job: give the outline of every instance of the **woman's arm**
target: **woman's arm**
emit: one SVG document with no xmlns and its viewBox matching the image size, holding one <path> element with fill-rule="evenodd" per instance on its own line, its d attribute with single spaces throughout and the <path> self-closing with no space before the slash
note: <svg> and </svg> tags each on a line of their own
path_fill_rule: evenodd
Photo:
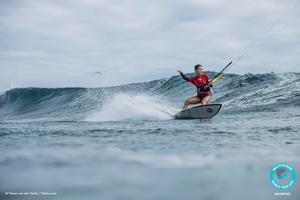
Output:
<svg viewBox="0 0 300 200">
<path fill-rule="evenodd" d="M 212 85 L 211 81 L 212 81 L 208 75 L 206 73 L 207 79 L 207 84 L 203 87 L 205 88 L 209 88 L 210 86 L 210 88 L 214 86 Z"/>
<path fill-rule="evenodd" d="M 178 70 L 178 74 L 179 72 L 181 76 L 184 80 L 188 81 L 189 80 L 187 76 L 185 74 L 184 75 L 182 71 Z"/>
</svg>

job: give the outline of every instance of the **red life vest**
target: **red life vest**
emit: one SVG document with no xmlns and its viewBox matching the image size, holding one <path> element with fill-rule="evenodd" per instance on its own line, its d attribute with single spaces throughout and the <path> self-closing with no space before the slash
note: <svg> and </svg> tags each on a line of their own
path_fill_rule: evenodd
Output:
<svg viewBox="0 0 300 200">
<path fill-rule="evenodd" d="M 206 74 L 199 74 L 201 75 L 197 75 L 193 77 L 189 77 L 188 79 L 188 83 L 189 82 L 193 83 L 196 87 L 204 87 L 205 85 L 209 83 L 209 76 Z"/>
<path fill-rule="evenodd" d="M 199 74 L 201 75 L 192 76 L 194 77 L 189 77 L 187 81 L 192 83 L 193 84 L 197 87 L 197 96 L 204 96 L 211 95 L 210 91 L 210 87 L 209 87 L 206 89 L 203 88 L 205 85 L 209 83 L 209 76 L 206 74 Z"/>
</svg>

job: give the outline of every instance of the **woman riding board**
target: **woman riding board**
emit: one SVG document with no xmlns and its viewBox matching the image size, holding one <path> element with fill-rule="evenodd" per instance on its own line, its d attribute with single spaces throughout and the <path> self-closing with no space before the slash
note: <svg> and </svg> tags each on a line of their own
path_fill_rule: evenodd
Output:
<svg viewBox="0 0 300 200">
<path fill-rule="evenodd" d="M 208 75 L 204 73 L 203 72 L 204 68 L 202 65 L 198 64 L 194 66 L 194 68 L 196 75 L 191 77 L 186 77 L 188 76 L 184 75 L 182 71 L 178 70 L 182 78 L 188 82 L 190 82 L 197 87 L 197 96 L 194 96 L 186 100 L 184 103 L 183 109 L 189 108 L 188 107 L 188 105 L 192 104 L 196 104 L 200 103 L 203 105 L 207 105 L 209 102 L 212 95 L 212 93 L 210 89 L 211 83 L 211 81 Z"/>
</svg>

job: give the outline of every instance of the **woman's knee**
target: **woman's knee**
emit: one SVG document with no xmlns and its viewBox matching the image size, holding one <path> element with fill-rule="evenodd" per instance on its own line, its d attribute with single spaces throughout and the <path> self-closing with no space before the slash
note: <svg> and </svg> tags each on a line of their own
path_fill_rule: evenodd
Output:
<svg viewBox="0 0 300 200">
<path fill-rule="evenodd" d="M 186 100 L 185 103 L 186 104 L 192 104 L 195 100 L 192 98 L 190 98 Z"/>
</svg>

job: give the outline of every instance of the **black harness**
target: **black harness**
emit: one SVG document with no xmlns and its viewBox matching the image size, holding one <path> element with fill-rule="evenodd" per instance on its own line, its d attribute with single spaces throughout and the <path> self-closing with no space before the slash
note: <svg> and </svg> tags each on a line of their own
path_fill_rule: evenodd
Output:
<svg viewBox="0 0 300 200">
<path fill-rule="evenodd" d="M 206 85 L 202 87 L 197 87 L 197 94 L 205 93 L 210 91 L 210 87 L 212 87 L 210 85 Z"/>
</svg>

